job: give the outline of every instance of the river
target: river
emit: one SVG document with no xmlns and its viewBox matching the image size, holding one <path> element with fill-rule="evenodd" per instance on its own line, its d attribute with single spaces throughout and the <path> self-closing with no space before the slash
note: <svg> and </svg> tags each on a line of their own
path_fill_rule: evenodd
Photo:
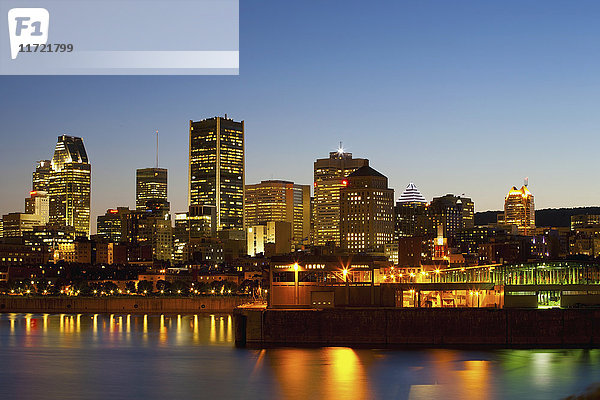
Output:
<svg viewBox="0 0 600 400">
<path fill-rule="evenodd" d="M 482 351 L 445 349 L 415 350 L 376 350 L 340 348 L 277 348 L 260 350 L 235 348 L 232 317 L 228 315 L 126 315 L 60 314 L 0 314 L 0 399 L 334 399 L 501 399 L 505 398 L 558 399 L 585 391 L 591 385 L 600 381 L 600 350 L 567 349 L 563 350 L 498 350 Z"/>
</svg>

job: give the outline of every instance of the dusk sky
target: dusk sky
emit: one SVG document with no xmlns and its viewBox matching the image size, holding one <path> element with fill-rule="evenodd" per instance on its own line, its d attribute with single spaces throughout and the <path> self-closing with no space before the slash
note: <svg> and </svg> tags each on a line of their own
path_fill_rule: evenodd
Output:
<svg viewBox="0 0 600 400">
<path fill-rule="evenodd" d="M 92 165 L 92 223 L 110 207 L 135 205 L 135 169 L 154 166 L 155 148 L 154 130 L 160 130 L 160 166 L 169 169 L 169 198 L 173 212 L 185 211 L 187 200 L 188 122 L 223 114 L 246 123 L 246 184 L 268 179 L 283 179 L 311 185 L 314 159 L 328 156 L 342 140 L 347 151 L 370 160 L 371 166 L 387 176 L 397 198 L 409 182 L 414 182 L 427 199 L 448 193 L 463 194 L 474 199 L 476 211 L 502 209 L 504 196 L 513 185 L 520 187 L 527 175 L 537 208 L 600 205 L 600 186 L 597 181 L 598 151 L 600 147 L 600 4 L 596 1 L 394 1 L 240 1 L 240 76 L 102 77 L 0 76 L 1 96 L 0 213 L 23 211 L 36 160 L 51 158 L 58 134 L 82 136 Z"/>
</svg>

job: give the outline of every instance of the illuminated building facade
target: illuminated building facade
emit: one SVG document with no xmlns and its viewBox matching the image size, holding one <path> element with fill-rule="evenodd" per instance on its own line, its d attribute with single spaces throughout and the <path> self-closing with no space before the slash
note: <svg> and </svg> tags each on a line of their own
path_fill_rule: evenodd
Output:
<svg viewBox="0 0 600 400">
<path fill-rule="evenodd" d="M 245 192 L 244 221 L 246 227 L 264 224 L 268 222 L 275 222 L 284 221 L 292 224 L 292 242 L 296 247 L 308 242 L 310 231 L 310 186 L 294 184 L 293 182 L 278 180 L 267 180 L 258 184 L 246 185 Z"/>
<path fill-rule="evenodd" d="M 199 121 L 190 121 L 189 166 L 189 191 L 188 195 L 189 205 L 211 205 L 216 207 L 217 223 L 218 230 L 243 230 L 244 188 L 245 180 L 244 137 L 244 122 L 237 122 L 224 116 L 211 118 Z"/>
<path fill-rule="evenodd" d="M 2 217 L 3 225 L 3 237 L 19 237 L 23 236 L 25 232 L 32 232 L 35 226 L 36 227 L 44 225 L 42 218 L 42 216 L 33 214 L 23 213 L 10 213 Z"/>
<path fill-rule="evenodd" d="M 384 245 L 393 242 L 394 230 L 394 223 L 393 208 L 394 196 L 393 189 L 388 188 L 388 178 L 369 166 L 363 166 L 347 176 L 343 187 L 340 191 L 340 227 L 341 247 L 351 253 L 376 252 L 384 253 Z"/>
<path fill-rule="evenodd" d="M 152 247 L 152 259 L 162 261 L 171 261 L 173 250 L 173 231 L 170 218 L 159 209 L 154 212 L 150 210 L 132 210 L 126 213 L 124 221 L 125 222 L 122 240 L 135 247 L 136 246 L 140 248 L 147 246 Z"/>
<path fill-rule="evenodd" d="M 175 213 L 175 223 L 173 240 L 173 259 L 175 263 L 184 263 L 190 260 L 191 256 L 190 252 L 193 246 L 190 244 L 197 239 L 206 238 L 216 238 L 216 207 L 212 206 L 197 206 L 190 206 L 188 213 Z"/>
<path fill-rule="evenodd" d="M 512 225 L 516 225 L 520 233 L 526 235 L 530 234 L 535 227 L 535 214 L 534 197 L 525 185 L 520 190 L 513 186 L 505 198 L 504 209 L 504 224 Z"/>
<path fill-rule="evenodd" d="M 313 210 L 314 232 L 314 245 L 323 246 L 331 242 L 340 245 L 340 191 L 347 183 L 346 177 L 359 168 L 369 165 L 368 159 L 352 158 L 352 153 L 344 152 L 341 148 L 336 152 L 330 152 L 329 158 L 321 159 L 317 159 L 314 163 L 314 191 Z"/>
<path fill-rule="evenodd" d="M 470 198 L 455 196 L 450 193 L 445 196 L 434 198 L 430 204 L 429 209 L 429 213 L 430 223 L 434 232 L 439 237 L 441 233 L 444 238 L 453 240 L 456 234 L 460 229 L 471 228 L 474 226 L 474 204 Z"/>
<path fill-rule="evenodd" d="M 41 191 L 30 191 L 30 197 L 25 199 L 25 213 L 29 214 L 33 214 L 41 217 L 42 224 L 48 223 L 49 219 L 49 198 L 47 192 Z"/>
<path fill-rule="evenodd" d="M 116 209 L 108 209 L 105 214 L 97 217 L 97 236 L 104 239 L 112 243 L 118 243 L 124 240 L 123 233 L 127 213 L 130 211 L 128 207 L 119 207 Z"/>
<path fill-rule="evenodd" d="M 73 227 L 77 236 L 89 236 L 90 228 L 91 168 L 82 138 L 63 135 L 58 137 L 58 141 L 56 145 L 54 155 L 51 161 L 52 170 L 50 174 L 48 193 L 50 198 L 49 207 L 49 223 L 58 227 L 69 226 Z"/>
<path fill-rule="evenodd" d="M 136 170 L 136 210 L 146 210 L 147 202 L 151 201 L 157 203 L 161 202 L 167 205 L 167 169 L 159 168 L 145 168 Z"/>
<path fill-rule="evenodd" d="M 580 214 L 571 216 L 570 220 L 571 226 L 571 230 L 575 230 L 579 228 L 596 227 L 600 226 L 600 215 L 594 214 Z"/>
<path fill-rule="evenodd" d="M 38 162 L 36 168 L 32 175 L 32 191 L 39 191 L 48 192 L 49 188 L 50 176 L 52 169 L 50 160 L 42 160 Z"/>
<path fill-rule="evenodd" d="M 258 254 L 262 254 L 268 257 L 274 255 L 286 254 L 291 252 L 291 241 L 292 223 L 285 221 L 270 221 L 262 225 L 255 225 L 247 228 L 247 254 L 254 257 Z"/>
<path fill-rule="evenodd" d="M 429 236 L 432 230 L 428 216 L 428 205 L 426 200 L 413 183 L 411 182 L 397 201 L 394 208 L 395 220 L 395 239 L 402 237 Z"/>
</svg>

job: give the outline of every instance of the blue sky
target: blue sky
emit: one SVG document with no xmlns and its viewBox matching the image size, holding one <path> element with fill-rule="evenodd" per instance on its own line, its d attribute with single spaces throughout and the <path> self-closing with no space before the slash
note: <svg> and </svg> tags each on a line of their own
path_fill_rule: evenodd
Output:
<svg viewBox="0 0 600 400">
<path fill-rule="evenodd" d="M 471 196 L 477 211 L 502 208 L 506 192 L 528 175 L 538 208 L 600 205 L 600 187 L 596 178 L 600 120 L 600 3 L 589 1 L 319 1 L 240 1 L 240 76 L 73 77 L 0 77 L 0 188 L 0 212 L 22 211 L 36 160 L 51 157 L 57 136 L 64 133 L 83 137 L 93 168 L 92 220 L 108 208 L 135 204 L 135 169 L 154 165 L 154 130 L 161 131 L 161 166 L 169 168 L 169 195 L 173 212 L 182 211 L 186 208 L 188 121 L 224 114 L 246 123 L 246 183 L 275 178 L 311 184 L 313 160 L 335 150 L 339 141 L 356 156 L 369 158 L 373 167 L 388 176 L 397 198 L 408 183 L 413 181 L 428 199 L 449 193 Z"/>
</svg>

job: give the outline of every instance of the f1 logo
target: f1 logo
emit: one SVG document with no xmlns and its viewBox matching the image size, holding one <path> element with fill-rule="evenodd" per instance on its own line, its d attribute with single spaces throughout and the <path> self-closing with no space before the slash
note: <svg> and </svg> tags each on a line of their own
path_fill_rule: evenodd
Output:
<svg viewBox="0 0 600 400">
<path fill-rule="evenodd" d="M 16 59 L 22 46 L 29 44 L 46 44 L 48 38 L 49 18 L 49 13 L 47 9 L 43 8 L 14 8 L 9 10 L 8 15 L 8 22 L 10 39 L 11 55 L 11 59 Z"/>
</svg>

